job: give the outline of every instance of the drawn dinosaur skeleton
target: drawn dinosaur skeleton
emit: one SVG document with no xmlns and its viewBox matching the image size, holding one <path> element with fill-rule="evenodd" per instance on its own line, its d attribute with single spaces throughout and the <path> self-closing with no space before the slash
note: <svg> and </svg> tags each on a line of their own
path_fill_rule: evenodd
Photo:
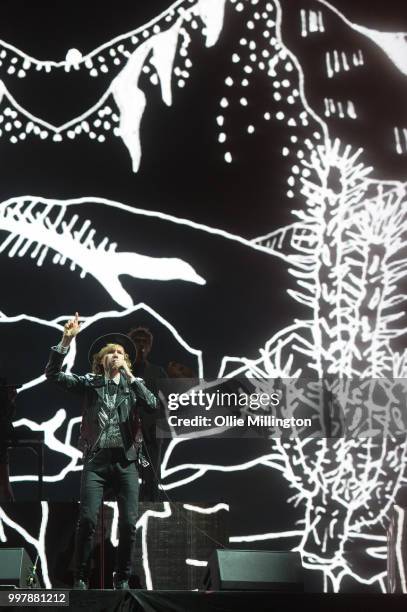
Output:
<svg viewBox="0 0 407 612">
<path fill-rule="evenodd" d="M 8 251 L 8 257 L 23 257 L 27 255 L 36 261 L 37 266 L 42 266 L 48 254 L 53 253 L 52 264 L 69 265 L 71 272 L 77 267 L 81 269 L 80 278 L 84 279 L 88 272 L 113 296 L 117 303 L 125 308 L 133 305 L 133 300 L 124 289 L 119 277 L 124 274 L 134 277 L 165 281 L 175 279 L 201 284 L 205 284 L 205 280 L 195 272 L 189 264 L 177 258 L 156 258 L 131 252 L 117 252 L 117 244 L 104 237 L 98 242 L 91 220 L 80 220 L 77 214 L 69 215 L 69 204 L 59 204 L 38 199 L 22 197 L 3 203 L 0 207 L 0 230 L 8 234 L 0 244 L 0 253 Z"/>
</svg>

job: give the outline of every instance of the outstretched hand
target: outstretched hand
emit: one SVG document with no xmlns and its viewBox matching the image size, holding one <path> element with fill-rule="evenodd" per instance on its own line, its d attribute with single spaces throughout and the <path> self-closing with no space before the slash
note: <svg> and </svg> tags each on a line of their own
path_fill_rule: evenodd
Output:
<svg viewBox="0 0 407 612">
<path fill-rule="evenodd" d="M 64 337 L 67 338 L 71 339 L 79 333 L 80 329 L 79 314 L 80 313 L 76 312 L 74 318 L 68 321 L 64 326 Z"/>
</svg>

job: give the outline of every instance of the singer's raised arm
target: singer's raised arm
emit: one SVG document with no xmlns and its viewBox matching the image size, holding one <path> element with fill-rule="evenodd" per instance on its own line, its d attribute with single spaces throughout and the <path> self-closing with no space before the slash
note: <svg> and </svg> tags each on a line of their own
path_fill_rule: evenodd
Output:
<svg viewBox="0 0 407 612">
<path fill-rule="evenodd" d="M 88 375 L 82 376 L 71 373 L 68 374 L 62 371 L 62 367 L 65 356 L 69 349 L 70 344 L 74 337 L 80 332 L 79 312 L 76 312 L 74 317 L 65 324 L 63 334 L 59 344 L 51 348 L 49 359 L 45 369 L 45 375 L 47 380 L 60 386 L 68 391 L 79 393 L 83 393 L 85 387 L 89 386 Z"/>
</svg>

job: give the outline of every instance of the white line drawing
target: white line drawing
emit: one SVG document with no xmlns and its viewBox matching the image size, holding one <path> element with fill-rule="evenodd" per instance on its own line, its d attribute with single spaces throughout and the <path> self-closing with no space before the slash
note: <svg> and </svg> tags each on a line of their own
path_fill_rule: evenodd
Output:
<svg viewBox="0 0 407 612">
<path fill-rule="evenodd" d="M 4 537 L 3 542 L 7 542 L 4 532 L 4 525 L 14 530 L 23 537 L 26 541 L 28 543 L 34 547 L 39 557 L 41 565 L 41 573 L 45 588 L 52 588 L 48 572 L 48 565 L 45 546 L 45 539 L 49 513 L 48 503 L 44 501 L 41 504 L 42 515 L 41 513 L 41 522 L 37 538 L 28 533 L 24 528 L 8 516 L 4 509 L 0 505 L 0 530 Z"/>
<path fill-rule="evenodd" d="M 109 133 L 122 138 L 130 153 L 134 173 L 139 170 L 141 155 L 141 144 L 138 129 L 147 103 L 144 92 L 137 86 L 141 70 L 152 72 L 151 79 L 154 84 L 160 83 L 163 102 L 168 105 L 172 104 L 171 85 L 172 74 L 183 77 L 177 80 L 178 86 L 183 87 L 192 65 L 190 58 L 186 57 L 190 37 L 185 27 L 191 20 L 198 27 L 195 17 L 199 17 L 206 32 L 206 46 L 213 46 L 218 40 L 224 20 L 225 0 L 200 0 L 191 6 L 183 7 L 183 2 L 177 2 L 154 20 L 136 30 L 103 45 L 84 58 L 78 50 L 72 49 L 64 62 L 37 62 L 12 47 L 8 49 L 21 58 L 27 69 L 35 64 L 37 69 L 44 69 L 48 72 L 57 67 L 78 69 L 82 64 L 90 68 L 91 72 L 97 71 L 93 64 L 94 56 L 107 69 L 103 53 L 108 47 L 110 58 L 116 66 L 122 62 L 117 55 L 121 54 L 127 63 L 97 103 L 81 115 L 57 127 L 34 116 L 18 105 L 3 83 L 2 96 L 10 105 L 4 111 L 5 126 L 4 131 L 12 143 L 18 143 L 32 134 L 44 139 L 51 137 L 56 143 L 64 138 L 74 139 L 83 134 L 101 143 L 105 142 Z M 337 9 L 325 0 L 317 0 L 327 8 L 332 11 L 350 27 L 371 39 L 382 48 L 388 57 L 403 73 L 407 74 L 405 33 L 380 32 L 352 23 Z M 362 51 L 353 52 L 351 61 L 345 53 L 334 50 L 332 55 L 326 54 L 327 73 L 330 78 L 342 69 L 348 70 L 351 64 L 358 66 L 364 63 Z M 276 28 L 276 50 L 281 57 L 289 51 L 282 43 L 280 27 L 281 8 L 276 0 L 277 24 L 269 17 L 274 8 L 272 3 L 267 3 L 264 21 L 266 27 Z M 305 12 L 301 13 L 302 22 L 307 22 L 311 30 L 323 31 L 322 12 L 309 11 L 307 20 Z M 183 39 L 180 54 L 188 63 L 186 71 L 173 66 L 176 42 L 182 35 Z M 108 100 L 111 93 L 119 108 L 121 117 L 113 110 Z M 233 162 L 233 152 L 227 150 L 224 154 L 225 163 Z M 128 40 L 137 47 L 131 51 L 125 50 L 123 44 Z M 221 132 L 220 143 L 227 142 L 227 133 Z M 265 62 L 260 60 L 257 67 L 261 70 L 265 69 Z M 254 68 L 244 65 L 245 71 L 252 73 Z M 254 21 L 248 20 L 246 26 L 254 28 Z M 265 34 L 273 40 L 272 32 L 265 30 Z M 147 39 L 140 43 L 141 31 Z M 355 109 L 349 108 L 349 116 L 353 116 Z M 7 54 L 6 45 L 3 50 L 3 60 Z M 161 30 L 168 22 L 172 23 L 167 29 Z M 255 126 L 251 125 L 249 133 L 253 133 Z M 121 40 L 117 50 L 113 47 Z M 17 69 L 12 65 L 13 74 Z M 292 190 L 287 193 L 291 198 Z M 0 127 L 0 136 L 4 130 Z M 305 98 L 302 91 L 303 103 Z"/>
<path fill-rule="evenodd" d="M 406 373 L 407 355 L 390 349 L 389 338 L 404 336 L 406 329 L 397 325 L 399 315 L 393 310 L 406 299 L 400 292 L 400 282 L 405 278 L 406 266 L 402 251 L 407 227 L 405 185 L 399 184 L 389 187 L 378 184 L 373 196 L 365 196 L 373 188 L 369 178 L 370 169 L 357 162 L 361 151 L 352 154 L 349 148 L 342 150 L 337 140 L 325 152 L 322 147 L 311 155 L 314 171 L 313 178 L 303 180 L 303 192 L 310 206 L 307 212 L 299 211 L 300 222 L 273 234 L 261 237 L 261 241 L 293 252 L 291 272 L 298 278 L 300 290 L 291 294 L 313 311 L 313 319 L 295 324 L 269 341 L 257 361 L 244 360 L 235 372 L 256 376 L 300 375 L 294 368 L 299 354 L 311 357 L 310 367 L 316 368 L 320 377 L 326 372 L 359 380 L 372 376 L 404 377 Z M 297 461 L 307 473 L 323 480 L 313 491 L 322 496 L 320 501 L 314 498 L 304 519 L 305 532 L 298 546 L 308 567 L 324 566 L 324 572 L 333 590 L 339 590 L 344 575 L 351 575 L 361 582 L 377 581 L 384 588 L 382 571 L 370 580 L 356 576 L 343 558 L 340 543 L 356 536 L 368 539 L 370 529 L 386 520 L 397 487 L 406 482 L 407 449 L 404 435 L 399 443 L 393 438 L 382 437 L 378 440 L 330 440 L 294 442 L 292 448 L 276 440 L 275 449 L 293 456 L 288 460 L 287 469 L 296 471 Z M 331 167 L 336 167 L 342 174 L 343 191 L 335 195 L 328 190 L 325 180 Z M 358 486 L 352 492 L 339 482 L 345 473 L 357 475 Z M 334 555 L 329 554 L 329 543 L 337 530 L 346 527 L 349 532 L 340 534 Z M 340 459 L 333 470 L 331 462 L 334 456 L 347 457 L 348 465 L 341 465 Z M 237 361 L 225 359 L 220 375 L 230 367 Z M 311 454 L 318 458 L 312 468 L 306 465 Z M 329 498 L 330 517 L 325 516 L 327 494 Z M 393 262 L 387 271 L 384 262 L 388 256 Z M 297 505 L 300 499 L 295 495 L 291 501 Z M 292 473 L 287 479 L 294 484 L 295 479 Z M 324 461 L 328 463 L 325 477 Z M 388 399 L 392 396 L 390 384 Z M 304 491 L 306 500 L 310 494 Z"/>
<path fill-rule="evenodd" d="M 362 26 L 351 21 L 338 9 L 326 0 L 316 0 L 320 3 L 336 14 L 347 26 L 371 40 L 380 47 L 394 65 L 405 75 L 407 75 L 407 47 L 406 32 L 384 32 Z"/>
<path fill-rule="evenodd" d="M 52 138 L 57 143 L 66 138 L 73 140 L 83 135 L 100 143 L 106 142 L 106 138 L 112 136 L 121 137 L 129 152 L 134 173 L 139 170 L 142 150 L 139 131 L 140 123 L 147 104 L 146 96 L 138 84 L 141 71 L 153 71 L 154 83 L 160 83 L 162 100 L 167 106 L 172 104 L 171 84 L 172 76 L 179 74 L 179 68 L 173 66 L 177 41 L 182 38 L 180 54 L 190 68 L 192 64 L 187 52 L 190 37 L 184 26 L 192 15 L 199 14 L 206 29 L 206 47 L 213 46 L 217 41 L 223 25 L 225 0 L 200 0 L 186 11 L 180 11 L 177 21 L 166 30 L 153 34 L 140 44 L 127 60 L 126 64 L 112 82 L 99 101 L 85 112 L 60 126 L 53 125 L 33 115 L 19 105 L 3 83 L 1 87 L 2 97 L 7 105 L 4 111 L 4 128 L 0 127 L 0 136 L 4 135 L 14 144 L 33 136 L 43 139 Z M 298 74 L 298 90 L 293 91 L 293 96 L 300 96 L 303 111 L 300 118 L 302 125 L 307 125 L 307 114 L 316 121 L 324 132 L 326 127 L 322 120 L 308 105 L 304 91 L 304 78 L 299 61 L 283 43 L 281 32 L 282 9 L 277 1 L 274 6 L 267 2 L 266 11 L 257 24 L 268 29 L 263 32 L 264 46 L 262 59 L 256 60 L 254 68 L 249 65 L 243 65 L 244 82 L 250 84 L 248 79 L 255 70 L 265 70 L 268 65 L 267 75 L 277 77 L 276 66 L 281 65 L 282 69 L 291 71 L 295 67 Z M 224 154 L 225 163 L 233 162 L 233 152 L 227 150 Z M 183 78 L 177 81 L 178 86 L 184 87 L 186 75 L 185 69 L 182 73 Z M 227 109 L 228 101 L 224 96 L 220 101 L 221 108 Z M 218 142 L 227 142 L 227 134 L 223 131 Z M 272 58 L 266 59 L 271 54 L 266 48 L 269 41 L 272 46 Z M 241 104 L 247 105 L 247 97 L 241 97 Z M 256 126 L 250 125 L 247 132 L 253 133 Z M 232 63 L 239 60 L 237 54 L 233 54 Z M 113 106 L 111 96 L 118 107 L 118 113 Z M 251 28 L 254 22 L 247 20 L 247 27 Z M 289 125 L 294 119 L 286 118 Z M 287 80 L 282 77 L 284 87 Z M 276 12 L 276 19 L 270 19 Z M 225 76 L 225 82 L 232 77 Z"/>
<path fill-rule="evenodd" d="M 358 381 L 371 377 L 389 376 L 402 379 L 407 373 L 407 354 L 391 349 L 388 339 L 404 336 L 407 330 L 397 323 L 400 316 L 397 312 L 406 297 L 400 292 L 400 284 L 406 274 L 406 264 L 403 253 L 407 228 L 406 208 L 407 204 L 406 187 L 402 183 L 384 184 L 370 179 L 371 170 L 360 162 L 362 151 L 353 152 L 337 140 L 326 147 L 320 145 L 304 163 L 314 172 L 303 181 L 303 194 L 308 204 L 306 211 L 298 211 L 300 222 L 260 238 L 260 242 L 289 253 L 291 273 L 298 279 L 300 289 L 291 295 L 310 309 L 311 319 L 297 322 L 270 339 L 257 360 L 240 359 L 225 357 L 218 376 L 246 375 L 250 379 L 304 375 L 304 364 L 322 376 L 327 372 L 350 380 L 356 375 Z M 381 542 L 384 536 L 380 534 L 399 486 L 407 482 L 407 445 L 404 434 L 401 441 L 383 436 L 378 439 L 296 440 L 287 444 L 275 439 L 269 456 L 257 457 L 241 465 L 226 466 L 191 462 L 170 467 L 171 453 L 178 442 L 173 440 L 163 461 L 162 474 L 169 480 L 168 489 L 184 485 L 213 470 L 223 472 L 247 470 L 256 465 L 266 465 L 281 472 L 297 493 L 289 501 L 298 507 L 305 503 L 307 509 L 299 530 L 241 537 L 235 535 L 232 541 L 252 541 L 298 537 L 295 549 L 301 551 L 305 567 L 323 570 L 326 588 L 339 591 L 345 575 L 366 584 L 376 583 L 385 591 L 384 570 L 370 577 L 355 574 L 344 556 L 344 544 L 355 539 Z M 327 180 L 333 167 L 341 174 L 342 191 L 336 193 L 328 188 Z M 383 550 L 369 547 L 365 550 L 370 556 L 383 558 Z M 393 393 L 391 380 L 386 392 L 389 403 Z M 382 408 L 384 414 L 388 409 L 388 404 Z"/>
<path fill-rule="evenodd" d="M 69 417 L 66 409 L 60 407 L 49 419 L 42 422 L 38 422 L 32 419 L 24 418 L 17 419 L 14 423 L 15 428 L 24 427 L 36 432 L 44 432 L 45 443 L 48 448 L 66 457 L 68 461 L 58 472 L 51 474 L 44 473 L 44 483 L 52 483 L 61 482 L 68 473 L 83 470 L 80 461 L 82 454 L 75 446 L 81 417 Z M 135 314 L 139 312 L 147 312 L 152 316 L 162 325 L 168 329 L 174 338 L 184 350 L 188 352 L 196 361 L 196 368 L 199 376 L 203 378 L 203 358 L 202 351 L 191 346 L 182 336 L 173 325 L 146 304 L 140 303 L 124 311 L 101 312 L 89 317 L 82 317 L 82 332 L 98 321 L 103 320 L 107 317 L 119 320 L 130 314 Z M 28 315 L 20 315 L 16 317 L 4 317 L 0 323 L 11 323 L 26 320 L 43 325 L 48 325 L 57 330 L 61 334 L 65 320 L 70 317 L 64 314 L 50 323 Z M 17 476 L 13 474 L 10 478 L 11 483 L 26 482 L 37 482 L 39 477 L 35 474 L 26 474 Z M 71 349 L 64 362 L 67 366 L 67 371 L 71 371 L 74 366 L 75 358 L 77 352 L 75 340 L 71 345 Z M 45 381 L 45 377 L 42 373 L 40 376 L 23 384 L 19 394 Z M 65 436 L 62 441 L 57 433 L 65 427 Z M 214 511 L 225 509 L 222 505 L 217 505 Z M 194 506 L 193 510 L 197 511 Z"/>
<path fill-rule="evenodd" d="M 284 538 L 297 538 L 303 534 L 302 530 L 292 531 L 288 531 L 271 533 L 267 533 L 245 536 L 231 536 L 230 541 L 234 543 L 241 542 L 251 542 L 269 540 Z"/>
<path fill-rule="evenodd" d="M 397 127 L 394 127 L 394 133 L 396 145 L 396 149 L 397 153 L 401 155 L 403 152 L 401 144 L 401 142 L 399 130 Z"/>
<path fill-rule="evenodd" d="M 127 275 L 134 278 L 148 278 L 153 280 L 166 281 L 177 279 L 205 286 L 206 280 L 189 263 L 174 257 L 155 258 L 133 252 L 119 252 L 117 244 L 105 236 L 98 238 L 98 233 L 90 219 L 81 217 L 76 213 L 71 213 L 71 208 L 78 205 L 95 204 L 126 212 L 133 216 L 150 217 L 202 231 L 210 235 L 219 236 L 236 243 L 284 259 L 283 253 L 273 253 L 268 249 L 242 237 L 223 230 L 171 215 L 129 206 L 103 198 L 75 198 L 67 200 L 59 200 L 28 195 L 10 199 L 0 204 L 0 231 L 5 232 L 5 237 L 0 243 L 0 253 L 6 254 L 10 257 L 27 257 L 36 262 L 36 266 L 42 266 L 48 256 L 53 265 L 65 266 L 75 274 L 78 268 L 82 281 L 88 273 L 99 282 L 121 307 L 126 308 L 133 306 L 133 299 L 124 288 L 119 275 Z"/>
<path fill-rule="evenodd" d="M 59 473 L 51 475 L 45 475 L 43 481 L 48 483 L 62 481 L 68 473 L 82 470 L 82 465 L 79 464 L 82 456 L 81 452 L 73 445 L 71 440 L 74 426 L 79 424 L 81 419 L 77 417 L 69 419 L 67 423 L 67 430 L 64 442 L 60 442 L 55 432 L 63 426 L 67 418 L 67 414 L 64 409 L 60 409 L 47 421 L 39 423 L 30 419 L 24 418 L 15 421 L 15 428 L 23 426 L 28 427 L 31 431 L 44 432 L 44 441 L 48 448 L 65 456 L 70 458 L 69 463 L 61 469 Z M 10 482 L 38 482 L 38 475 L 27 475 L 21 476 L 10 476 Z"/>
<path fill-rule="evenodd" d="M 0 135 L 7 135 L 12 143 L 16 144 L 31 135 L 37 136 L 42 139 L 52 138 L 54 142 L 61 142 L 63 138 L 74 139 L 82 134 L 101 143 L 105 142 L 108 133 L 121 137 L 131 156 L 133 171 L 138 172 L 141 156 L 141 147 L 139 129 L 141 120 L 146 106 L 146 97 L 139 85 L 139 79 L 143 71 L 153 71 L 152 80 L 154 84 L 160 83 L 162 99 L 168 107 L 172 104 L 171 81 L 175 73 L 174 60 L 178 42 L 182 39 L 180 54 L 181 58 L 187 55 L 187 49 L 191 38 L 187 31 L 187 27 L 192 18 L 199 17 L 205 37 L 206 48 L 216 44 L 223 25 L 225 0 L 199 0 L 187 8 L 179 7 L 177 20 L 163 32 L 156 23 L 151 32 L 147 26 L 140 29 L 147 38 L 137 46 L 132 53 L 126 53 L 126 63 L 96 104 L 81 115 L 59 126 L 47 122 L 35 116 L 19 105 L 8 90 L 4 82 L 0 80 L 0 100 L 8 104 L 0 118 L 4 123 L 4 128 L 0 128 Z M 83 59 L 78 50 L 70 50 L 66 62 L 59 63 L 45 62 L 35 64 L 40 69 L 43 65 L 48 72 L 52 66 L 78 69 Z M 111 95 L 119 109 L 120 117 L 112 109 L 108 102 Z M 183 79 L 178 79 L 177 84 L 183 88 L 186 70 L 183 70 Z M 92 66 L 92 53 L 85 61 L 85 65 Z M 165 14 L 172 15 L 176 6 L 182 3 L 175 3 L 174 7 L 169 9 Z M 31 64 L 32 60 L 25 58 L 25 65 Z M 124 54 L 120 44 L 118 50 Z M 116 55 L 113 61 L 120 61 Z M 134 37 L 135 33 L 126 36 Z M 97 59 L 103 58 L 100 54 Z M 109 71 L 104 63 L 105 70 Z M 93 66 L 91 74 L 95 71 Z"/>
<path fill-rule="evenodd" d="M 142 551 L 143 567 L 145 572 L 146 586 L 149 591 L 153 588 L 153 582 L 149 565 L 148 560 L 148 553 L 147 536 L 148 522 L 150 517 L 167 517 L 171 516 L 171 508 L 169 502 L 163 502 L 163 510 L 159 511 L 149 510 L 143 514 L 137 522 L 137 526 L 142 529 Z"/>
<path fill-rule="evenodd" d="M 183 504 L 183 507 L 187 510 L 189 510 L 203 514 L 212 514 L 217 512 L 221 510 L 229 511 L 229 505 L 224 503 L 219 503 L 214 506 L 210 507 L 204 507 L 206 508 L 201 507 L 191 504 Z"/>
<path fill-rule="evenodd" d="M 41 61 L 23 52 L 14 46 L 2 40 L 0 42 L 0 60 L 3 64 L 8 63 L 7 73 L 12 75 L 16 74 L 19 78 L 24 78 L 29 70 L 44 71 L 49 74 L 56 69 L 61 69 L 67 72 L 73 70 L 86 69 L 93 78 L 106 72 L 107 64 L 120 65 L 121 60 L 130 56 L 132 51 L 146 31 L 148 36 L 158 33 L 162 26 L 176 19 L 176 15 L 186 13 L 183 5 L 188 6 L 187 0 L 178 0 L 159 15 L 140 27 L 119 36 L 101 45 L 84 56 L 79 49 L 68 49 L 65 60 L 60 61 L 50 60 Z M 97 70 L 98 64 L 101 69 Z"/>
<path fill-rule="evenodd" d="M 325 32 L 323 20 L 323 16 L 321 11 L 317 11 L 301 9 L 300 16 L 301 14 L 301 36 L 305 37 L 312 33 Z"/>
<path fill-rule="evenodd" d="M 351 100 L 347 100 L 346 102 L 336 101 L 331 98 L 324 98 L 325 113 L 324 111 L 325 117 L 336 116 L 343 119 L 346 118 L 356 119 L 357 117 L 354 104 Z"/>
<path fill-rule="evenodd" d="M 106 74 L 109 70 L 126 62 L 140 45 L 142 39 L 156 39 L 159 47 L 162 43 L 160 37 L 163 27 L 170 25 L 163 38 L 171 31 L 175 22 L 179 30 L 183 23 L 192 21 L 192 26 L 195 30 L 198 26 L 197 17 L 206 29 L 206 46 L 209 47 L 216 43 L 222 27 L 225 0 L 198 0 L 191 6 L 187 0 L 178 0 L 159 15 L 140 27 L 119 36 L 107 42 L 85 55 L 79 50 L 74 48 L 68 50 L 65 59 L 61 61 L 49 60 L 39 60 L 25 53 L 4 41 L 0 39 L 0 66 L 7 65 L 7 75 L 15 75 L 19 78 L 24 78 L 30 70 L 41 71 L 51 75 L 56 69 L 61 69 L 68 73 L 71 71 L 86 70 L 92 78 Z M 186 35 L 186 31 L 181 31 L 182 35 Z M 161 61 L 166 61 L 165 57 L 161 57 Z"/>
<path fill-rule="evenodd" d="M 29 545 L 33 546 L 40 560 L 39 572 L 43 580 L 45 588 L 49 589 L 53 587 L 49 574 L 47 551 L 45 545 L 49 520 L 52 516 L 52 505 L 47 502 L 41 502 L 41 521 L 37 537 L 31 535 L 24 526 L 20 525 L 0 506 L 0 540 L 4 545 L 8 542 L 5 529 L 15 530 Z M 141 530 L 142 554 L 142 563 L 147 589 L 151 591 L 154 587 L 154 577 L 151 570 L 150 553 L 148 545 L 148 530 L 151 519 L 161 520 L 172 516 L 171 505 L 167 500 L 155 509 L 145 510 L 138 519 L 136 526 L 137 530 Z M 109 539 L 115 549 L 118 545 L 118 509 L 117 502 L 104 501 L 104 506 L 112 509 L 113 514 L 110 529 Z M 184 506 L 186 512 L 196 512 L 202 514 L 215 514 L 230 509 L 224 504 L 217 504 L 216 506 L 205 508 L 189 505 Z M 185 564 L 190 566 L 205 567 L 208 562 L 195 559 L 185 558 Z M 185 517 L 186 521 L 191 520 Z"/>
<path fill-rule="evenodd" d="M 398 535 L 396 545 L 396 553 L 400 575 L 401 584 L 403 593 L 407 593 L 407 581 L 405 573 L 405 567 L 403 557 L 402 549 L 403 531 L 403 526 L 405 529 L 405 510 L 399 506 L 395 504 L 395 512 L 397 513 L 398 531 Z"/>
<path fill-rule="evenodd" d="M 258 378 L 260 384 L 269 377 L 297 377 L 306 372 L 323 377 L 329 375 L 349 381 L 354 377 L 363 381 L 375 377 L 404 378 L 407 373 L 407 353 L 393 347 L 393 342 L 406 333 L 401 321 L 405 297 L 402 287 L 406 272 L 406 263 L 403 251 L 406 235 L 406 185 L 371 179 L 372 169 L 363 164 L 363 150 L 355 151 L 329 134 L 326 123 L 308 106 L 304 93 L 304 76 L 299 59 L 282 45 L 285 56 L 269 60 L 270 76 L 276 76 L 280 61 L 289 59 L 299 78 L 299 95 L 306 111 L 320 126 L 322 138 L 320 144 L 312 142 L 299 164 L 299 203 L 305 205 L 296 211 L 297 222 L 261 237 L 253 243 L 253 248 L 277 250 L 298 283 L 298 289 L 290 292 L 291 297 L 305 307 L 308 316 L 279 331 L 260 349 L 258 360 L 224 355 L 219 376 L 242 374 Z M 232 537 L 232 541 L 287 540 L 293 548 L 300 550 L 307 568 L 323 572 L 326 590 L 339 591 L 345 577 L 350 576 L 364 584 L 377 584 L 383 591 L 385 571 L 379 570 L 371 576 L 354 571 L 345 556 L 345 546 L 357 539 L 365 544 L 367 555 L 376 558 L 382 557 L 383 529 L 398 486 L 406 483 L 407 448 L 405 438 L 401 442 L 391 436 L 377 440 L 372 437 L 311 440 L 273 441 L 269 453 L 238 464 L 226 466 L 191 460 L 183 464 L 171 465 L 172 453 L 181 440 L 172 440 L 163 461 L 162 470 L 166 490 L 179 488 L 211 472 L 245 472 L 256 466 L 277 470 L 293 489 L 293 496 L 287 501 L 303 511 L 303 517 L 293 530 Z M 325 0 L 318 1 L 333 11 L 351 28 L 376 42 L 402 73 L 407 74 L 404 33 L 382 33 L 353 24 Z M 128 123 L 128 145 L 137 167 L 140 152 L 137 148 L 137 121 Z M 337 53 L 329 57 L 332 75 L 336 65 L 351 68 L 350 57 Z M 281 4 L 275 1 L 275 34 L 281 45 Z M 398 154 L 404 152 L 400 127 L 394 137 Z M 382 412 L 388 411 L 394 390 L 388 386 Z M 363 415 L 355 410 L 353 427 L 364 426 Z M 362 65 L 364 61 L 360 51 L 352 55 L 352 65 Z M 163 96 L 169 96 L 168 81 L 163 77 Z M 162 70 L 168 76 L 171 56 Z M 348 113 L 356 113 L 354 107 L 347 106 Z M 145 102 L 140 97 L 139 111 Z M 132 94 L 138 95 L 136 85 Z"/>
<path fill-rule="evenodd" d="M 8 251 L 8 257 L 22 257 L 27 255 L 36 260 L 37 266 L 42 266 L 47 255 L 51 251 L 53 264 L 68 265 L 73 272 L 77 266 L 81 269 L 80 275 L 82 279 L 89 273 L 104 286 L 111 295 L 115 295 L 117 303 L 125 308 L 133 305 L 132 299 L 124 289 L 118 276 L 125 274 L 140 278 L 147 278 L 164 281 L 174 279 L 178 279 L 205 285 L 205 281 L 187 262 L 174 258 L 154 258 L 132 252 L 118 252 L 116 243 L 111 242 L 106 236 L 97 241 L 96 232 L 89 219 L 80 220 L 77 215 L 70 216 L 66 204 L 53 203 L 34 198 L 27 199 L 23 197 L 0 204 L 0 229 L 8 234 L 0 245 L 0 253 Z"/>
<path fill-rule="evenodd" d="M 144 572 L 147 590 L 153 590 L 153 579 L 150 566 L 149 558 L 149 554 L 147 542 L 148 532 L 148 524 L 150 518 L 167 518 L 172 515 L 171 507 L 169 502 L 163 502 L 163 508 L 158 510 L 146 510 L 138 519 L 136 525 L 136 529 L 141 529 L 142 553 L 142 564 Z M 104 502 L 106 506 L 113 508 L 113 517 L 110 532 L 110 540 L 113 546 L 117 548 L 119 542 L 118 537 L 118 509 L 117 502 Z"/>
<path fill-rule="evenodd" d="M 208 563 L 208 561 L 202 561 L 195 559 L 186 559 L 185 562 L 187 565 L 199 567 L 207 567 Z"/>
<path fill-rule="evenodd" d="M 357 52 L 353 52 L 351 59 L 345 51 L 340 51 L 334 50 L 325 52 L 325 60 L 327 76 L 331 79 L 337 74 L 339 74 L 344 71 L 346 72 L 350 71 L 352 67 L 364 66 L 364 60 L 362 50 L 359 49 Z"/>
<path fill-rule="evenodd" d="M 407 128 L 401 128 L 394 126 L 394 134 L 395 146 L 396 152 L 400 155 L 407 154 Z"/>
</svg>

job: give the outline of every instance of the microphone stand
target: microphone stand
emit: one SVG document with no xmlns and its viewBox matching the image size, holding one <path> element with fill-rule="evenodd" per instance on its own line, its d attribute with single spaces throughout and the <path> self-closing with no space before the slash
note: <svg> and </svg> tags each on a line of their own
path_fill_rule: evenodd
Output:
<svg viewBox="0 0 407 612">
<path fill-rule="evenodd" d="M 27 588 L 28 588 L 32 589 L 37 587 L 38 583 L 37 572 L 36 574 L 38 559 L 39 561 L 39 554 L 37 554 L 37 556 L 33 565 L 27 576 L 26 581 Z"/>
</svg>

